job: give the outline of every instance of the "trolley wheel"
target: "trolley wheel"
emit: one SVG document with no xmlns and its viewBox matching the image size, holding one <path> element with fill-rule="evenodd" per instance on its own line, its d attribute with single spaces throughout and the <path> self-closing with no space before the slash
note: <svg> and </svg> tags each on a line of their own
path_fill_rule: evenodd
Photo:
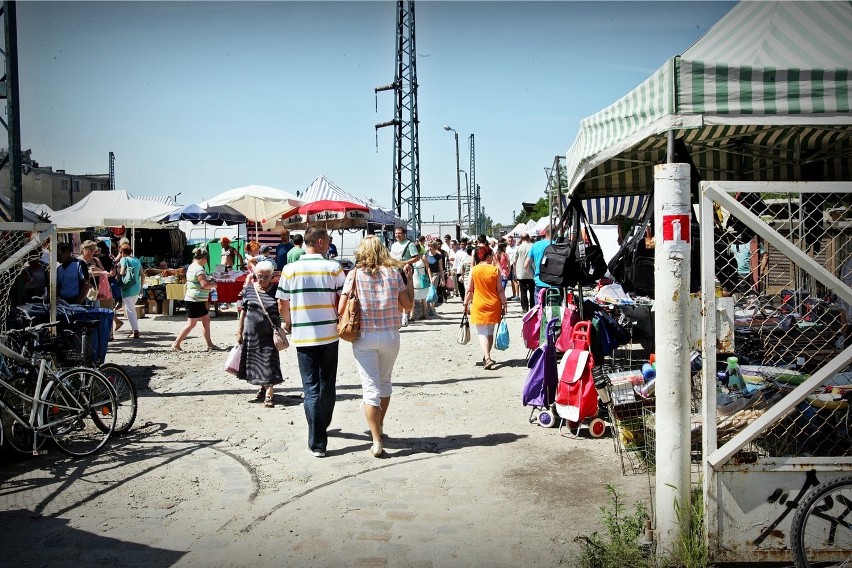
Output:
<svg viewBox="0 0 852 568">
<path fill-rule="evenodd" d="M 593 418 L 589 424 L 589 432 L 593 438 L 597 438 L 602 437 L 606 430 L 606 424 L 602 419 L 598 418 Z"/>
<path fill-rule="evenodd" d="M 558 423 L 558 419 L 555 413 L 552 409 L 545 409 L 539 413 L 537 418 L 538 424 L 542 427 L 546 428 L 550 428 L 555 427 Z"/>
</svg>

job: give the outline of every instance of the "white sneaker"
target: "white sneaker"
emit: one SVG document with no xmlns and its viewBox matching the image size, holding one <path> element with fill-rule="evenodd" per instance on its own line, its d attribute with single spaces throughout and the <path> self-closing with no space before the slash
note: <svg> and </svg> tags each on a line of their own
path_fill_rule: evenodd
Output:
<svg viewBox="0 0 852 568">
<path fill-rule="evenodd" d="M 408 325 L 409 321 L 409 317 L 407 313 L 402 315 L 402 322 L 401 324 L 403 327 Z"/>
</svg>

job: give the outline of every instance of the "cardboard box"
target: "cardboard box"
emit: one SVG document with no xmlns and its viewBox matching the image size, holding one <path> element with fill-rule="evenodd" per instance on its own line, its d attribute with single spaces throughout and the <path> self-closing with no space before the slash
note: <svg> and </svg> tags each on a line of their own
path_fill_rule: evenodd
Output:
<svg viewBox="0 0 852 568">
<path fill-rule="evenodd" d="M 145 318 L 146 306 L 144 305 L 135 305 L 137 319 L 140 319 Z"/>
<path fill-rule="evenodd" d="M 153 300 L 147 300 L 147 312 L 150 314 L 161 314 L 160 302 Z"/>
</svg>

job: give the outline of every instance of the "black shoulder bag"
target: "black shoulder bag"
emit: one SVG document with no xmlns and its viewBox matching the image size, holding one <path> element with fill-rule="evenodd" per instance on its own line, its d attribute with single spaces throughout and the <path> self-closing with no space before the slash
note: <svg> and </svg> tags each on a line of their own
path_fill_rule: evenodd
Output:
<svg viewBox="0 0 852 568">
<path fill-rule="evenodd" d="M 607 273 L 607 264 L 600 243 L 587 219 L 581 204 L 577 200 L 575 217 L 578 221 L 577 226 L 582 226 L 589 244 L 585 244 L 585 240 L 579 235 L 577 241 L 577 258 L 579 270 L 578 277 L 579 283 L 583 285 L 590 285 L 596 282 Z"/>
<path fill-rule="evenodd" d="M 650 297 L 654 296 L 654 250 L 646 246 L 646 231 L 652 219 L 653 207 L 652 193 L 646 201 L 642 218 L 632 229 L 619 250 L 609 263 L 608 268 L 615 281 L 621 284 L 625 291 Z"/>
<path fill-rule="evenodd" d="M 560 228 L 571 218 L 571 237 L 566 241 L 556 242 L 546 247 L 540 264 L 539 277 L 542 281 L 552 286 L 567 287 L 590 285 L 605 275 L 607 268 L 600 244 L 586 217 L 579 199 L 573 197 L 559 224 Z M 585 230 L 585 238 L 580 230 Z M 588 237 L 589 245 L 584 239 Z"/>
</svg>

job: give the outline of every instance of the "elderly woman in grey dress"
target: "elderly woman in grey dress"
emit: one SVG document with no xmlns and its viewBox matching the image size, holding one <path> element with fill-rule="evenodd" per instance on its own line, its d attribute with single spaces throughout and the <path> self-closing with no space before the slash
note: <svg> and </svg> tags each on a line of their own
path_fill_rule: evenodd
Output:
<svg viewBox="0 0 852 568">
<path fill-rule="evenodd" d="M 280 318 L 275 296 L 276 287 L 272 285 L 272 277 L 275 266 L 272 262 L 263 260 L 254 267 L 254 282 L 246 286 L 243 292 L 242 308 L 240 312 L 237 342 L 242 344 L 242 353 L 237 377 L 261 388 L 255 398 L 264 402 L 264 406 L 268 408 L 274 407 L 273 392 L 274 385 L 283 382 L 279 354 L 274 345 L 272 324 L 280 326 Z"/>
</svg>

